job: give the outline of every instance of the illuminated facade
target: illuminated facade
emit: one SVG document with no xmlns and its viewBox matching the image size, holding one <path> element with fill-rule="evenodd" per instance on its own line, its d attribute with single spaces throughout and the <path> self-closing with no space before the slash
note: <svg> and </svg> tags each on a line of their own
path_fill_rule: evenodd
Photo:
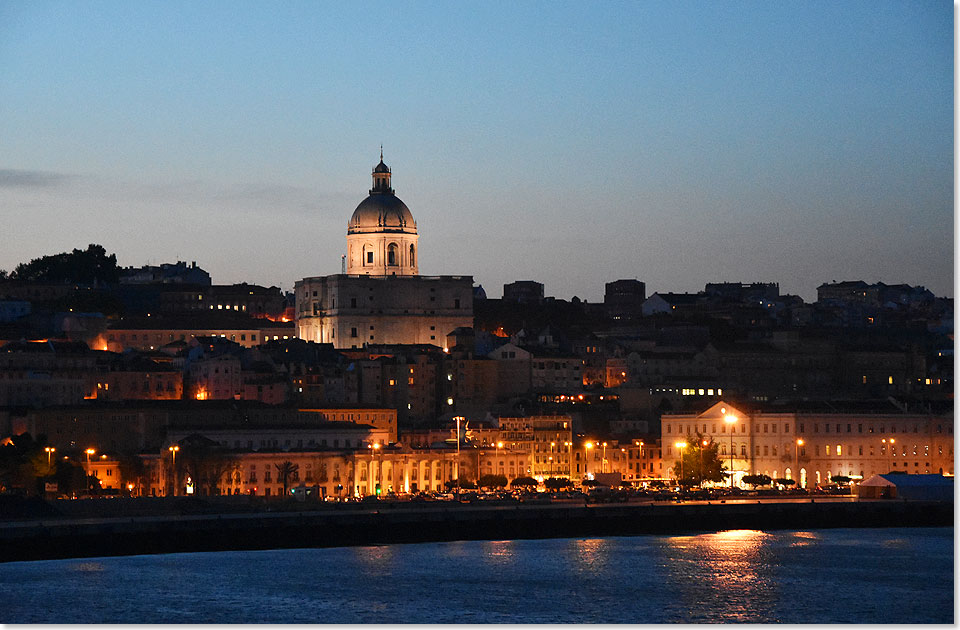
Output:
<svg viewBox="0 0 960 630">
<path fill-rule="evenodd" d="M 382 160 L 373 170 L 373 186 L 368 197 L 358 205 L 348 223 L 345 274 L 304 278 L 295 284 L 296 305 L 295 316 L 298 337 L 305 340 L 333 344 L 336 349 L 362 348 L 366 344 L 430 344 L 443 347 L 447 334 L 458 327 L 473 327 L 473 281 L 471 276 L 419 276 L 418 228 L 409 209 L 395 195 L 391 185 L 391 172 Z"/>
<path fill-rule="evenodd" d="M 953 416 L 948 414 L 898 413 L 895 408 L 885 412 L 798 411 L 786 413 L 757 412 L 749 413 L 720 401 L 702 413 L 663 415 L 661 421 L 664 460 L 668 469 L 680 456 L 673 443 L 699 434 L 719 444 L 719 456 L 725 466 L 730 467 L 731 446 L 735 484 L 745 475 L 760 474 L 798 481 L 801 487 L 809 488 L 828 483 L 834 475 L 859 479 L 894 471 L 953 475 Z"/>
</svg>

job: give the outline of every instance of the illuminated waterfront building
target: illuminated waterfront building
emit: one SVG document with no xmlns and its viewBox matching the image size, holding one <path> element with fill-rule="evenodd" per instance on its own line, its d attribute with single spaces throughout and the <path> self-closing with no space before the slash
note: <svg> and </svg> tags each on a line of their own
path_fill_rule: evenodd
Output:
<svg viewBox="0 0 960 630">
<path fill-rule="evenodd" d="M 774 478 L 792 479 L 808 490 L 830 482 L 833 477 L 842 476 L 857 480 L 894 471 L 916 474 L 923 473 L 953 475 L 953 417 L 950 413 L 909 412 L 889 404 L 878 410 L 877 403 L 833 404 L 799 403 L 789 410 L 758 409 L 749 411 L 721 401 L 699 414 L 664 414 L 661 419 L 663 454 L 669 468 L 679 457 L 679 452 L 671 446 L 678 440 L 701 435 L 718 443 L 720 460 L 729 468 L 732 451 L 734 477 L 736 484 L 745 475 L 764 474 Z"/>
</svg>

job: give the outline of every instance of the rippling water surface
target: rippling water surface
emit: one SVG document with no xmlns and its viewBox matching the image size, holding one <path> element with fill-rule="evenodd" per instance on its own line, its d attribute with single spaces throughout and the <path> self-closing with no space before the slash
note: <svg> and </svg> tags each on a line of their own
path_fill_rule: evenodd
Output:
<svg viewBox="0 0 960 630">
<path fill-rule="evenodd" d="M 438 543 L 345 548 L 206 553 L 27 562 L 0 564 L 0 623 L 360 623 L 501 623 L 954 623 L 953 528 L 908 528 L 900 529 L 847 529 L 768 533 L 746 530 L 697 535 Z"/>
</svg>

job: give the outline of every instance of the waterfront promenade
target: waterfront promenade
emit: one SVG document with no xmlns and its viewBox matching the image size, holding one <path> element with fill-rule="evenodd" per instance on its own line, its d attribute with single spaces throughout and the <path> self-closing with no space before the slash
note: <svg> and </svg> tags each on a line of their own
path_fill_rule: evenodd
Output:
<svg viewBox="0 0 960 630">
<path fill-rule="evenodd" d="M 193 508 L 196 512 L 76 518 L 55 515 L 0 522 L 0 561 L 184 552 L 346 546 L 460 540 L 496 540 L 565 537 L 692 533 L 739 529 L 772 530 L 853 527 L 953 526 L 953 503 L 913 501 L 861 501 L 846 497 L 812 499 L 738 500 L 673 503 L 643 502 L 586 505 L 582 503 L 468 505 L 451 502 L 412 503 L 373 502 L 369 504 L 261 504 L 258 510 L 204 512 L 202 500 L 188 498 L 178 504 Z M 122 503 L 110 501 L 83 502 L 84 507 L 102 504 L 105 510 L 117 512 Z"/>
</svg>

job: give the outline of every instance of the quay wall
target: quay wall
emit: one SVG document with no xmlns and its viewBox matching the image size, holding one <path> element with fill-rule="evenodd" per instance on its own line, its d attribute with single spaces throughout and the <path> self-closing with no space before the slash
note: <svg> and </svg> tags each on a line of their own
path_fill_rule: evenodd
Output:
<svg viewBox="0 0 960 630">
<path fill-rule="evenodd" d="M 347 546 L 463 540 L 495 540 L 568 537 L 698 533 L 733 529 L 798 530 L 845 527 L 953 526 L 953 502 L 892 501 L 826 502 L 775 502 L 708 504 L 517 505 L 507 506 L 412 506 L 397 504 L 346 509 L 298 512 L 199 514 L 90 519 L 48 519 L 0 523 L 0 558 L 1 562 L 62 558 L 189 552 Z"/>
</svg>

